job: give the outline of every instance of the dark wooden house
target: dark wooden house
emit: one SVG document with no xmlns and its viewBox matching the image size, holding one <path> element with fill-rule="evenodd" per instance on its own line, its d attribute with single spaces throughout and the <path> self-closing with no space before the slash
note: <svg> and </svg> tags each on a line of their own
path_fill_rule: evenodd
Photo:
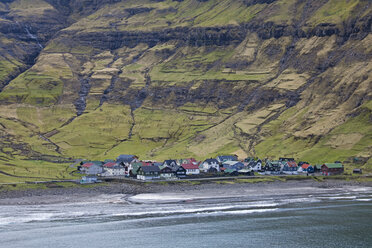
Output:
<svg viewBox="0 0 372 248">
<path fill-rule="evenodd" d="M 342 174 L 344 172 L 344 168 L 342 164 L 340 163 L 326 163 L 321 166 L 321 170 L 322 174 L 327 176 L 332 175 Z"/>
</svg>

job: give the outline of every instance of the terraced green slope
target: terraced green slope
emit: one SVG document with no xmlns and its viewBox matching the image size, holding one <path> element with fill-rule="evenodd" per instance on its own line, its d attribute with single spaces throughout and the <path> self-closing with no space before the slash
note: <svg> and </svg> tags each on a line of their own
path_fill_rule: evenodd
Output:
<svg viewBox="0 0 372 248">
<path fill-rule="evenodd" d="M 103 0 L 99 1 L 11 0 L 0 4 L 0 106 L 0 130 L 2 137 L 0 148 L 0 170 L 8 174 L 0 177 L 7 181 L 24 180 L 9 175 L 24 175 L 48 177 L 36 169 L 26 172 L 30 168 L 44 168 L 44 164 L 34 161 L 43 161 L 58 170 L 51 170 L 49 177 L 71 177 L 68 161 L 78 158 L 100 159 L 111 158 L 123 153 L 134 153 L 145 159 L 160 159 L 192 156 L 202 159 L 222 153 L 234 153 L 242 157 L 252 155 L 263 157 L 291 156 L 314 163 L 340 160 L 372 170 L 372 117 L 371 108 L 372 8 L 367 0 L 275 0 L 263 0 L 155 1 L 147 0 L 125 1 Z"/>
</svg>

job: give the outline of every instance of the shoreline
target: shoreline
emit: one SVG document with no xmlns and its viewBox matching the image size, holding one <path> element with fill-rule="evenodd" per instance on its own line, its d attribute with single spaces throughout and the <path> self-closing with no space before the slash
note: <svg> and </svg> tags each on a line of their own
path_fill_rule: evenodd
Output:
<svg viewBox="0 0 372 248">
<path fill-rule="evenodd" d="M 189 182 L 185 181 L 177 182 L 169 182 L 165 183 L 161 182 L 136 183 L 124 182 L 117 182 L 98 184 L 86 186 L 77 186 L 63 187 L 63 186 L 38 189 L 12 190 L 0 190 L 0 205 L 36 205 L 53 204 L 94 202 L 103 196 L 126 195 L 133 195 L 154 193 L 157 194 L 167 194 L 207 193 L 215 196 L 239 192 L 246 194 L 263 194 L 277 190 L 277 193 L 291 192 L 291 189 L 311 188 L 316 189 L 326 189 L 352 187 L 367 187 L 372 189 L 372 181 L 359 182 L 359 181 L 328 178 L 322 181 L 316 181 L 309 178 L 306 180 L 302 179 L 282 181 L 282 180 L 265 181 L 257 182 L 252 179 L 252 182 L 246 181 L 226 181 L 204 182 Z"/>
</svg>

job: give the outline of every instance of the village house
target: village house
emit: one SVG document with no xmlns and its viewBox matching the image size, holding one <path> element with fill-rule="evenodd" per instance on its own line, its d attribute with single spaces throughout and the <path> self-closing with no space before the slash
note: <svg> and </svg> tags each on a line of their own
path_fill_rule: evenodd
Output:
<svg viewBox="0 0 372 248">
<path fill-rule="evenodd" d="M 321 172 L 321 168 L 322 164 L 316 164 L 314 167 L 314 172 L 316 173 L 320 173 Z"/>
<path fill-rule="evenodd" d="M 142 167 L 142 163 L 140 162 L 133 162 L 135 163 L 131 163 L 126 169 L 126 174 L 124 175 L 131 177 L 137 178 L 137 173 L 140 167 Z"/>
<path fill-rule="evenodd" d="M 314 173 L 314 169 L 311 165 L 307 163 L 303 163 L 300 167 L 299 165 L 298 172 L 307 173 Z"/>
<path fill-rule="evenodd" d="M 198 164 L 199 162 L 195 160 L 197 159 L 192 158 L 188 158 L 186 159 L 182 159 L 178 160 L 178 165 L 182 166 L 184 164 Z"/>
<path fill-rule="evenodd" d="M 238 159 L 236 155 L 220 155 L 222 156 L 217 156 L 216 160 L 221 164 L 222 163 L 228 161 L 237 161 Z"/>
<path fill-rule="evenodd" d="M 340 163 L 326 163 L 321 166 L 321 171 L 323 175 L 327 176 L 341 174 L 344 172 L 344 168 L 342 164 Z"/>
<path fill-rule="evenodd" d="M 165 160 L 162 165 L 165 166 L 167 166 L 171 168 L 177 168 L 178 166 L 177 161 L 175 160 Z"/>
<path fill-rule="evenodd" d="M 121 162 L 122 166 L 128 166 L 133 162 L 137 162 L 139 161 L 137 156 L 133 155 L 129 155 L 123 154 L 119 156 L 118 156 L 116 160 L 116 163 L 120 164 Z"/>
<path fill-rule="evenodd" d="M 189 164 L 182 164 L 181 167 L 183 167 L 186 171 L 186 175 L 196 175 L 200 174 L 200 172 L 199 165 L 197 164 L 191 163 L 187 163 Z"/>
<path fill-rule="evenodd" d="M 103 170 L 102 166 L 97 164 L 98 163 L 93 163 L 89 162 L 91 163 L 84 163 L 84 164 L 80 166 L 80 171 L 85 174 L 90 175 L 97 175 L 102 173 L 103 171 Z"/>
<path fill-rule="evenodd" d="M 266 163 L 264 168 L 265 172 L 265 174 L 280 174 L 280 173 L 282 169 L 282 165 L 281 161 L 276 161 L 266 160 Z"/>
<path fill-rule="evenodd" d="M 109 162 L 103 165 L 103 171 L 101 174 L 101 176 L 107 177 L 116 176 L 125 176 L 125 168 L 122 166 L 114 162 Z"/>
<path fill-rule="evenodd" d="M 137 179 L 144 180 L 149 180 L 160 179 L 160 170 L 158 166 L 143 166 L 139 168 L 137 174 Z"/>
<path fill-rule="evenodd" d="M 201 171 L 205 172 L 206 173 L 213 173 L 218 172 L 220 171 L 220 167 L 219 162 L 215 159 L 210 158 L 212 159 L 207 159 L 199 166 Z"/>
<path fill-rule="evenodd" d="M 181 166 L 176 167 L 172 168 L 173 171 L 178 178 L 182 178 L 186 177 L 186 172 L 187 172 L 185 168 Z"/>
<path fill-rule="evenodd" d="M 230 169 L 238 171 L 244 168 L 244 164 L 242 162 L 236 161 L 226 161 L 222 163 L 223 168 L 227 169 L 225 171 Z"/>
<path fill-rule="evenodd" d="M 287 161 L 283 161 L 282 159 L 282 171 L 284 174 L 288 174 L 293 175 L 298 174 L 297 169 L 298 171 L 298 167 L 296 162 L 291 160 Z"/>
<path fill-rule="evenodd" d="M 160 169 L 160 178 L 163 179 L 175 179 L 176 177 L 175 173 L 171 167 L 166 166 L 162 166 L 158 169 Z"/>
<path fill-rule="evenodd" d="M 258 159 L 259 160 L 250 160 L 247 164 L 248 167 L 252 168 L 252 170 L 258 172 L 256 171 L 261 171 L 262 169 L 262 160 Z"/>
<path fill-rule="evenodd" d="M 147 162 L 135 160 L 134 160 L 127 166 L 125 166 L 125 175 L 128 176 L 132 177 L 136 177 L 138 169 L 143 166 L 151 166 L 154 164 L 151 162 Z"/>
</svg>

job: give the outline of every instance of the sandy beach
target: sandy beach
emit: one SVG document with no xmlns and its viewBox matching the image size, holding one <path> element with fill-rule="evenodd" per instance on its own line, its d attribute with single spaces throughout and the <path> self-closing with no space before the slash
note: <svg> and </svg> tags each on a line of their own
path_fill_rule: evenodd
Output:
<svg viewBox="0 0 372 248">
<path fill-rule="evenodd" d="M 132 196 L 140 194 L 159 194 L 164 195 L 175 194 L 182 195 L 186 200 L 188 194 L 199 195 L 209 195 L 213 198 L 224 197 L 231 195 L 235 196 L 242 195 L 249 195 L 259 197 L 263 195 L 267 196 L 280 194 L 285 195 L 296 194 L 300 192 L 312 192 L 320 189 L 331 190 L 333 188 L 343 188 L 346 190 L 356 187 L 367 187 L 372 189 L 372 182 L 361 182 L 338 180 L 328 179 L 322 182 L 318 182 L 313 180 L 295 180 L 283 182 L 279 181 L 269 182 L 247 183 L 222 184 L 211 182 L 204 182 L 200 184 L 180 183 L 169 183 L 165 184 L 153 183 L 113 183 L 101 185 L 97 185 L 94 187 L 79 187 L 57 188 L 18 190 L 0 191 L 0 205 L 25 205 L 48 204 L 79 202 L 90 202 L 100 198 L 103 195 L 121 195 Z"/>
</svg>

